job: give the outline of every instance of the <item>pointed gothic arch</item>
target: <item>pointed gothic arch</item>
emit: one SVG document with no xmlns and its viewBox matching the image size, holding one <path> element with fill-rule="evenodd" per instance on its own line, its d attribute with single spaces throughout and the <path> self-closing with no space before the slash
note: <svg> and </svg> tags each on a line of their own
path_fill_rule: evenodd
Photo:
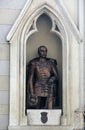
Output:
<svg viewBox="0 0 85 130">
<path fill-rule="evenodd" d="M 62 95 L 63 99 L 62 104 L 63 111 L 62 116 L 62 124 L 67 126 L 71 124 L 71 116 L 72 112 L 71 107 L 71 94 L 70 90 L 71 88 L 69 80 L 71 80 L 69 74 L 69 58 L 70 56 L 69 55 L 70 43 L 68 42 L 70 38 L 70 35 L 77 40 L 74 44 L 76 45 L 76 43 L 80 42 L 80 38 L 78 35 L 78 33 L 75 28 L 73 24 L 73 26 L 71 30 L 68 28 L 71 28 L 72 24 L 70 20 L 70 22 L 64 18 L 63 19 L 64 15 L 60 15 L 64 13 L 63 12 L 56 9 L 50 5 L 46 1 L 43 5 L 43 3 L 38 6 L 36 4 L 35 8 L 31 7 L 31 4 L 30 6 L 31 8 L 28 6 L 23 9 L 24 11 L 23 16 L 21 12 L 21 14 L 20 19 L 17 20 L 15 25 L 13 27 L 8 36 L 8 40 L 11 44 L 10 45 L 10 116 L 10 120 L 9 122 L 10 126 L 27 125 L 27 118 L 25 114 L 25 92 L 26 84 L 25 86 L 26 78 L 26 45 L 28 37 L 32 35 L 34 33 L 38 31 L 36 25 L 37 19 L 43 14 L 45 14 L 49 16 L 52 22 L 52 27 L 51 31 L 54 33 L 61 39 L 62 43 L 62 83 Z M 78 102 L 78 98 L 76 96 L 77 103 L 77 107 L 79 106 Z M 57 26 L 59 30 L 56 29 L 56 25 Z M 75 89 L 78 91 L 78 88 Z M 12 96 L 14 96 L 13 98 L 12 100 Z M 14 107 L 14 112 L 13 110 Z M 33 8 L 33 12 L 32 10 Z M 75 33 L 74 31 L 75 29 Z"/>
<path fill-rule="evenodd" d="M 68 100 L 70 97 L 70 95 L 67 96 L 68 89 L 67 91 L 68 85 L 68 73 L 67 75 L 68 69 L 68 58 L 69 52 L 68 47 L 69 49 L 68 45 L 69 47 L 68 40 L 68 36 L 64 25 L 61 21 L 59 17 L 58 18 L 57 14 L 55 15 L 54 11 L 46 4 L 40 7 L 41 8 L 35 9 L 35 10 L 32 16 L 31 15 L 28 21 L 28 18 L 25 24 L 22 29 L 20 37 L 20 42 L 21 46 L 20 44 L 21 49 L 19 50 L 22 50 L 20 54 L 20 57 L 23 57 L 19 60 L 21 61 L 20 67 L 21 66 L 20 72 L 21 78 L 20 84 L 21 88 L 22 88 L 23 85 L 25 87 L 22 89 L 21 90 L 20 94 L 23 98 L 23 100 L 21 102 L 22 105 L 19 106 L 21 106 L 21 110 L 23 110 L 22 113 L 23 116 L 26 116 L 24 115 L 25 109 L 25 93 L 26 89 L 25 91 L 26 85 L 25 86 L 26 72 L 26 58 L 25 60 L 26 54 L 26 45 L 28 37 L 29 37 L 34 33 L 38 31 L 36 25 L 36 23 L 39 17 L 43 14 L 45 14 L 49 16 L 52 22 L 52 27 L 51 31 L 54 33 L 61 39 L 62 43 L 62 69 L 63 67 L 62 72 L 62 102 L 63 116 L 65 117 L 67 115 L 70 117 L 71 116 L 67 114 L 68 108 L 68 104 L 69 100 Z M 58 25 L 59 31 L 55 30 L 56 25 L 57 27 Z M 31 31 L 30 29 L 32 25 L 33 27 L 33 28 Z M 23 66 L 24 63 L 24 68 Z M 23 106 L 24 103 L 24 108 Z M 23 72 L 23 76 L 22 74 Z"/>
</svg>

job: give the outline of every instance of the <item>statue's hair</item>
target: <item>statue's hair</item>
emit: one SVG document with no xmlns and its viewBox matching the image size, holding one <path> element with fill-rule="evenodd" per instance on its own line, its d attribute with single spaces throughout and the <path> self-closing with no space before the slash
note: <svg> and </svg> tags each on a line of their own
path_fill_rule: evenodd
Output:
<svg viewBox="0 0 85 130">
<path fill-rule="evenodd" d="M 41 46 L 39 46 L 38 49 L 38 54 L 40 54 L 40 51 L 43 46 L 46 50 L 47 52 L 47 47 L 43 45 Z"/>
</svg>

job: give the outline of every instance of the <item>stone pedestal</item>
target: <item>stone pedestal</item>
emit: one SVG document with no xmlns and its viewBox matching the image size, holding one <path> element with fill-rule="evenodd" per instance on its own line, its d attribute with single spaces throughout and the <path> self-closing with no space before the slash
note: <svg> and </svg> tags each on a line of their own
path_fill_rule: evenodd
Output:
<svg viewBox="0 0 85 130">
<path fill-rule="evenodd" d="M 27 114 L 28 120 L 27 118 L 28 124 L 29 125 L 60 125 L 61 111 L 61 109 L 57 109 L 59 110 L 27 110 Z"/>
</svg>

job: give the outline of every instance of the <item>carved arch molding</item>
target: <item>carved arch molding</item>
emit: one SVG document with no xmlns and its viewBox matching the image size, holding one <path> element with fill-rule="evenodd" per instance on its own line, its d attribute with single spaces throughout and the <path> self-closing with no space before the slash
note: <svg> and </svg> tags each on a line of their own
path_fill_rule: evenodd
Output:
<svg viewBox="0 0 85 130">
<path fill-rule="evenodd" d="M 28 38 L 34 33 L 38 31 L 36 25 L 36 23 L 39 17 L 43 14 L 47 15 L 51 20 L 52 21 L 52 25 L 51 32 L 55 33 L 57 37 L 61 38 L 62 46 L 62 94 L 62 106 L 63 112 L 61 120 L 62 125 L 68 126 L 69 125 L 73 125 L 71 124 L 74 119 L 73 111 L 74 111 L 78 108 L 79 108 L 78 96 L 79 96 L 77 92 L 74 103 L 72 103 L 71 86 L 73 83 L 76 87 L 76 91 L 78 92 L 79 88 L 79 83 L 76 81 L 74 84 L 74 82 L 71 78 L 72 74 L 73 73 L 69 71 L 70 63 L 74 61 L 70 60 L 70 54 L 72 57 L 73 52 L 71 52 L 70 47 L 72 42 L 74 42 L 77 52 L 76 51 L 76 56 L 73 56 L 75 60 L 78 56 L 78 49 L 80 41 L 79 33 L 72 21 L 68 15 L 69 20 L 64 18 L 66 14 L 67 13 L 63 11 L 64 7 L 61 3 L 57 3 L 53 0 L 54 1 L 50 4 L 48 0 L 47 0 L 48 2 L 41 2 L 38 0 L 38 6 L 34 0 L 32 3 L 28 1 L 20 15 L 15 23 L 15 24 L 9 33 L 7 39 L 11 44 L 10 47 L 10 104 L 9 129 L 11 130 L 10 126 L 14 126 L 27 125 L 27 115 L 26 117 L 25 112 L 26 84 L 26 46 Z M 79 61 L 78 60 L 80 59 L 77 59 L 76 64 L 78 66 Z M 71 66 L 73 71 L 75 68 L 74 66 Z M 76 66 L 76 71 L 79 71 L 77 67 Z M 54 5 L 56 5 L 56 9 L 55 10 Z M 78 79 L 79 77 L 77 77 L 76 80 Z M 78 75 L 79 76 L 79 72 Z"/>
<path fill-rule="evenodd" d="M 67 62 L 67 54 L 68 56 L 67 51 L 68 46 L 67 42 L 68 43 L 67 39 L 68 39 L 66 35 L 66 32 L 62 24 L 58 18 L 56 17 L 55 16 L 49 9 L 46 9 L 49 7 L 44 7 L 46 6 L 42 7 L 39 9 L 39 12 L 37 15 L 36 13 L 33 19 L 32 17 L 32 20 L 29 27 L 28 21 L 25 25 L 23 29 L 21 37 L 21 41 L 20 41 L 23 46 L 23 54 L 21 54 L 22 57 L 22 55 L 24 56 L 22 60 L 21 58 L 22 61 L 20 62 L 22 63 L 24 62 L 24 66 L 23 71 L 21 66 L 21 71 L 22 71 L 24 72 L 21 72 L 25 74 L 20 76 L 22 76 L 24 89 L 25 90 L 25 89 L 26 87 L 25 82 L 24 82 L 26 78 L 25 75 L 26 77 L 26 59 L 24 57 L 26 57 L 26 46 L 28 38 L 29 37 L 34 33 L 38 31 L 36 25 L 36 23 L 39 17 L 43 14 L 45 14 L 49 16 L 52 22 L 52 27 L 51 32 L 55 33 L 61 40 L 62 42 L 62 47 L 63 51 L 61 52 L 63 52 L 62 57 L 63 55 L 62 60 L 63 58 L 62 64 L 62 68 L 64 68 L 62 74 L 62 79 L 64 83 L 63 84 L 63 91 L 62 89 L 63 93 L 64 93 L 62 98 L 63 100 L 62 109 L 63 107 L 63 116 L 64 114 L 67 115 L 67 113 L 66 109 L 67 103 L 66 99 L 68 98 L 69 99 L 67 96 L 67 83 L 68 85 L 67 76 L 67 71 L 68 67 Z M 25 106 L 25 91 L 24 92 L 23 94 L 22 92 L 22 96 L 24 97 L 24 108 Z M 23 114 L 25 110 L 25 108 L 24 109 L 22 105 L 23 110 Z M 22 86 L 22 82 L 21 80 L 21 84 Z M 22 67 L 23 65 L 23 64 L 21 65 Z M 42 8 L 42 11 L 40 11 L 41 10 Z M 64 105 L 65 103 L 65 107 Z M 23 105 L 23 102 L 22 103 Z"/>
</svg>

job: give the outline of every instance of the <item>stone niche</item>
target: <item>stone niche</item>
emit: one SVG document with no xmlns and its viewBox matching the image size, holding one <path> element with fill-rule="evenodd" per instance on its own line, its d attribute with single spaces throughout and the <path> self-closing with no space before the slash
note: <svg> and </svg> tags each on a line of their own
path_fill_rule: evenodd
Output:
<svg viewBox="0 0 85 130">
<path fill-rule="evenodd" d="M 32 59 L 36 57 L 38 57 L 37 50 L 40 45 L 42 45 L 46 46 L 48 50 L 47 57 L 49 57 L 53 58 L 57 60 L 57 64 L 58 64 L 57 66 L 59 78 L 59 84 L 57 89 L 58 93 L 57 91 L 58 94 L 57 94 L 59 98 L 57 103 L 57 107 L 60 108 L 62 107 L 62 93 L 61 95 L 62 87 L 62 42 L 61 37 L 54 32 L 54 30 L 52 30 L 53 27 L 51 18 L 46 14 L 44 13 L 41 15 L 40 15 L 36 22 L 36 24 L 34 21 L 31 27 L 31 30 L 33 26 L 36 25 L 36 27 L 37 31 L 36 31 L 32 34 L 31 34 L 27 40 L 26 47 L 26 64 L 28 64 L 28 62 Z M 56 30 L 59 34 L 59 30 L 56 24 L 55 27 L 55 32 Z"/>
<path fill-rule="evenodd" d="M 41 121 L 41 114 L 42 112 L 46 112 L 47 114 L 48 119 L 47 123 L 44 123 L 44 125 L 60 125 L 61 112 L 62 104 L 62 93 L 61 95 L 62 87 L 62 42 L 60 38 L 54 31 L 54 30 L 52 30 L 53 27 L 51 18 L 45 13 L 43 13 L 43 14 L 39 16 L 40 17 L 36 20 L 36 24 L 34 21 L 31 27 L 32 30 L 34 25 L 35 27 L 36 25 L 36 28 L 37 32 L 36 30 L 33 34 L 31 34 L 27 41 L 26 46 L 26 64 L 32 59 L 38 55 L 37 52 L 37 48 L 41 45 L 43 45 L 47 47 L 48 49 L 48 53 L 47 57 L 49 57 L 53 58 L 57 60 L 57 64 L 58 64 L 57 66 L 59 78 L 59 82 L 57 87 L 56 98 L 57 102 L 56 100 L 56 106 L 57 106 L 56 110 L 29 110 L 29 109 L 27 110 L 28 120 L 28 124 L 33 125 L 43 125 L 43 123 Z M 55 31 L 60 32 L 56 24 L 55 26 Z"/>
<path fill-rule="evenodd" d="M 64 6 L 62 2 L 58 0 L 52 0 L 52 3 L 48 0 L 40 1 L 42 0 L 28 0 L 26 4 L 7 37 L 7 40 L 10 44 L 10 94 L 9 117 L 9 124 L 8 129 L 11 130 L 49 130 L 83 130 L 83 113 L 80 105 L 79 94 L 79 47 L 81 43 L 81 40 L 79 32 L 69 15 Z M 58 103 L 59 109 L 52 110 L 28 110 L 27 115 L 25 114 L 26 108 L 26 65 L 28 61 L 36 56 L 37 56 L 37 47 L 42 44 L 43 44 L 47 46 L 49 53 L 48 51 L 48 56 L 56 59 L 58 63 L 58 68 L 60 80 L 59 83 L 59 99 Z M 49 122 L 46 123 L 48 124 L 41 124 L 41 123 L 37 117 L 36 113 L 40 113 L 41 111 L 43 112 L 47 112 L 48 114 Z M 46 30 L 47 34 L 45 35 L 44 36 Z M 35 122 L 32 121 L 35 119 Z"/>
</svg>

